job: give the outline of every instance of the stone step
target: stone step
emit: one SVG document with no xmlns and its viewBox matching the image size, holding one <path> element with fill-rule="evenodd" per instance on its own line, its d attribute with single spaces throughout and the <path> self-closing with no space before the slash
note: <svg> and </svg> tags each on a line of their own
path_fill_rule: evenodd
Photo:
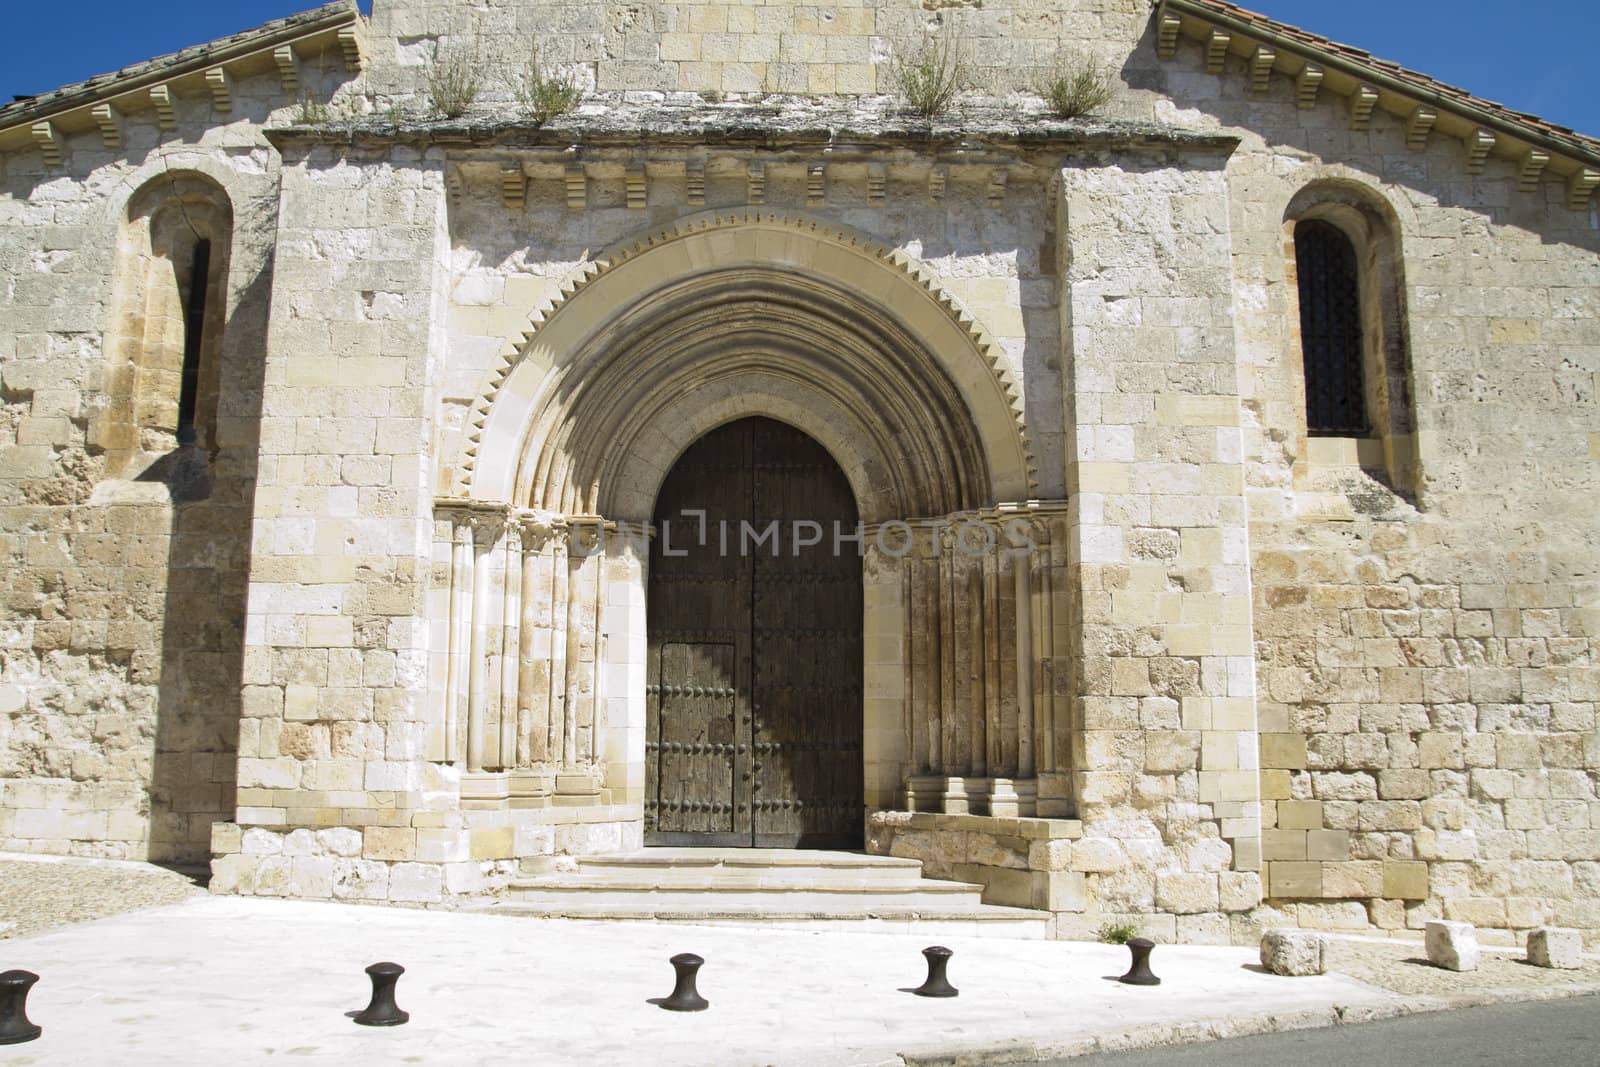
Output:
<svg viewBox="0 0 1600 1067">
<path fill-rule="evenodd" d="M 745 868 L 798 868 L 884 872 L 913 872 L 920 877 L 921 861 L 909 858 L 870 855 L 860 852 L 820 850 L 731 848 L 654 847 L 632 852 L 585 857 L 578 861 L 585 867 L 607 868 L 620 867 L 664 867 L 674 869 L 710 867 Z"/>
<path fill-rule="evenodd" d="M 907 906 L 880 902 L 870 907 L 847 907 L 834 900 L 810 909 L 795 908 L 793 901 L 777 908 L 771 903 L 736 905 L 721 900 L 697 905 L 654 903 L 643 905 L 636 899 L 625 906 L 598 899 L 577 897 L 551 902 L 533 902 L 518 898 L 487 902 L 470 909 L 493 914 L 600 921 L 636 921 L 682 923 L 692 925 L 759 925 L 764 927 L 822 932 L 917 934 L 933 939 L 958 936 L 985 936 L 1024 939 L 1043 939 L 1049 936 L 1050 916 L 1043 912 L 983 905 L 965 907 Z"/>
<path fill-rule="evenodd" d="M 900 933 L 916 931 L 930 937 L 978 934 L 1022 938 L 1048 937 L 1051 917 L 1044 912 L 984 905 L 981 885 L 923 879 L 920 861 L 839 851 L 710 848 L 651 848 L 631 853 L 579 858 L 572 869 L 533 871 L 513 881 L 503 899 L 484 902 L 480 908 L 500 914 L 616 921 L 652 921 L 706 924 L 758 923 L 764 926 L 813 930 Z"/>
<path fill-rule="evenodd" d="M 919 879 L 860 878 L 831 875 L 808 879 L 775 872 L 741 872 L 736 876 L 711 877 L 695 872 L 676 872 L 623 870 L 600 873 L 584 868 L 576 873 L 518 878 L 511 883 L 513 889 L 565 891 L 608 890 L 620 892 L 741 892 L 764 893 L 806 892 L 830 894 L 890 895 L 921 892 L 930 895 L 979 895 L 983 887 L 977 884 Z"/>
</svg>

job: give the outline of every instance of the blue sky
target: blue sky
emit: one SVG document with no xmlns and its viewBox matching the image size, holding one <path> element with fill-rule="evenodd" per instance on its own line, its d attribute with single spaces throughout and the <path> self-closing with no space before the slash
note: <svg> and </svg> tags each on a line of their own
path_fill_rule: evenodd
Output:
<svg viewBox="0 0 1600 1067">
<path fill-rule="evenodd" d="M 1600 137 L 1600 94 L 1593 89 L 1594 51 L 1600 25 L 1592 0 L 1277 0 L 1243 0 L 1241 5 L 1396 61 L 1515 108 Z M 36 3 L 14 3 L 4 16 L 10 48 L 0 71 L 0 101 L 21 93 L 35 93 L 193 44 L 201 43 L 316 5 L 315 0 L 124 0 L 79 0 L 67 10 Z"/>
</svg>

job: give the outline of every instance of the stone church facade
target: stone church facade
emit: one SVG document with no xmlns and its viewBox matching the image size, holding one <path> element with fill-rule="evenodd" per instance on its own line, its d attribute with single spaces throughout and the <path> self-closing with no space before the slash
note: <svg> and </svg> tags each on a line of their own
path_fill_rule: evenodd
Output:
<svg viewBox="0 0 1600 1067">
<path fill-rule="evenodd" d="M 1600 323 L 1600 143 L 1218 0 L 842 0 L 829 4 L 376 0 L 370 18 L 343 2 L 0 109 L 0 382 L 0 848 L 211 865 L 214 892 L 450 905 L 492 895 L 520 869 L 659 843 L 866 847 L 987 888 L 986 899 L 1050 912 L 1062 937 L 1131 915 L 1161 938 L 1225 943 L 1271 924 L 1402 931 L 1441 916 L 1509 932 L 1549 923 L 1600 933 Z M 931 35 L 964 43 L 983 88 L 931 123 L 894 106 L 892 62 Z M 1068 50 L 1110 66 L 1118 92 L 1097 116 L 1066 121 L 1043 112 L 1027 78 Z M 540 125 L 521 113 L 501 78 L 534 48 L 586 88 L 579 108 Z M 477 101 L 455 119 L 430 115 L 430 79 L 453 64 L 481 78 Z"/>
</svg>

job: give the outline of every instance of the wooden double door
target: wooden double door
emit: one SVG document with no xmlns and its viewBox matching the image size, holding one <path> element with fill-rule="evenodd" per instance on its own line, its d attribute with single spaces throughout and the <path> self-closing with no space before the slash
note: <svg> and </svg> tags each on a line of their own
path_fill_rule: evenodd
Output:
<svg viewBox="0 0 1600 1067">
<path fill-rule="evenodd" d="M 808 435 L 773 419 L 749 418 L 720 427 L 689 447 L 670 472 L 658 496 L 649 570 L 648 623 L 646 843 L 669 845 L 859 848 L 863 833 L 862 696 L 862 565 L 856 542 L 834 537 L 854 534 L 858 514 L 849 484 L 830 454 Z"/>
</svg>

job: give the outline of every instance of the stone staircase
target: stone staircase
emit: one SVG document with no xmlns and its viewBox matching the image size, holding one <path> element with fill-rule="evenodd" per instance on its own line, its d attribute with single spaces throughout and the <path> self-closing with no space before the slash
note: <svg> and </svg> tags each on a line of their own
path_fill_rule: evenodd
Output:
<svg viewBox="0 0 1600 1067">
<path fill-rule="evenodd" d="M 924 879 L 920 861 L 837 851 L 717 848 L 651 848 L 632 853 L 580 858 L 573 869 L 526 875 L 513 881 L 504 897 L 484 904 L 480 910 L 501 914 L 603 920 L 667 921 L 700 924 L 757 923 L 795 929 L 1023 938 L 1048 938 L 1050 916 L 1044 912 L 983 904 L 981 885 Z"/>
</svg>

